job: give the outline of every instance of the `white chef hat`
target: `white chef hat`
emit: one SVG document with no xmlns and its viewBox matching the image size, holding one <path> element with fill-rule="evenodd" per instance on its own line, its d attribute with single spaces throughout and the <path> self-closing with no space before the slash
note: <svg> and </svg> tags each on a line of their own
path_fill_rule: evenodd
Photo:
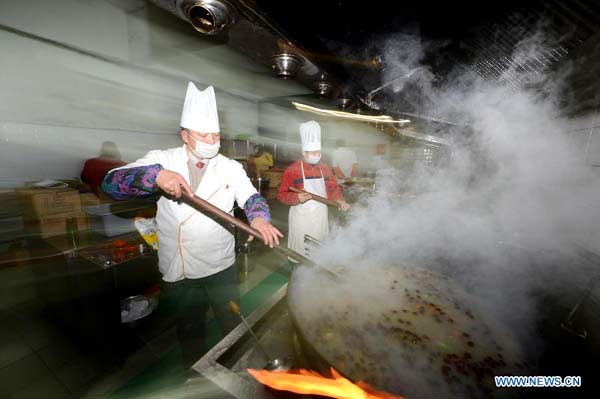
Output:
<svg viewBox="0 0 600 399">
<path fill-rule="evenodd" d="M 315 121 L 311 121 L 303 123 L 299 127 L 302 145 L 302 151 L 321 151 L 321 129 L 319 124 Z"/>
<path fill-rule="evenodd" d="M 188 82 L 187 90 L 180 122 L 180 127 L 203 133 L 216 133 L 220 132 L 218 116 L 214 90 L 211 85 L 203 91 L 198 90 L 194 83 Z"/>
</svg>

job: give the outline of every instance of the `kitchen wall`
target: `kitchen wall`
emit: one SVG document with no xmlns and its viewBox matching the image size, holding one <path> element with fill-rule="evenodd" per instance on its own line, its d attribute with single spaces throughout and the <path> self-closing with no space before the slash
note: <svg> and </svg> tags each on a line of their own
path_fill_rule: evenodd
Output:
<svg viewBox="0 0 600 399">
<path fill-rule="evenodd" d="M 0 205 L 0 252 L 6 251 L 23 226 L 17 201 L 12 189 L 28 181 L 78 177 L 85 159 L 97 156 L 104 150 L 127 161 L 136 159 L 151 149 L 173 147 L 182 144 L 177 134 L 180 114 L 188 80 L 193 80 L 202 88 L 210 84 L 215 86 L 223 136 L 230 137 L 241 135 L 256 135 L 258 130 L 258 101 L 273 97 L 303 94 L 310 91 L 292 81 L 283 81 L 274 77 L 271 70 L 228 48 L 222 40 L 201 35 L 185 22 L 143 0 L 42 0 L 14 1 L 0 0 Z M 29 301 L 36 296 L 34 266 L 2 269 L 0 304 L 2 308 Z"/>
<path fill-rule="evenodd" d="M 34 0 L 25 2 L 0 0 L 0 71 L 0 141 L 0 187 L 13 187 L 28 181 L 46 178 L 69 178 L 79 175 L 84 160 L 99 155 L 103 146 L 114 147 L 124 160 L 133 160 L 154 148 L 166 148 L 181 145 L 177 133 L 181 108 L 188 80 L 194 80 L 201 88 L 211 84 L 215 86 L 224 137 L 233 137 L 239 134 L 257 134 L 259 99 L 306 93 L 307 89 L 293 82 L 284 82 L 273 77 L 269 69 L 226 47 L 220 40 L 199 34 L 186 23 L 143 0 L 112 1 L 66 0 Z"/>
</svg>

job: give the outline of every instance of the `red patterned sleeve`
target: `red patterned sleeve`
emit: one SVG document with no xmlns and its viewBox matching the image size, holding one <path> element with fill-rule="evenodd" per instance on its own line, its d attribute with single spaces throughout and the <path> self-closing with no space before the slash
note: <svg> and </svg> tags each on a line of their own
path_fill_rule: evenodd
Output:
<svg viewBox="0 0 600 399">
<path fill-rule="evenodd" d="M 283 174 L 277 197 L 279 201 L 287 205 L 293 206 L 298 204 L 299 202 L 297 194 L 290 191 L 288 189 L 289 186 L 294 186 L 295 172 L 295 168 L 296 162 L 287 168 Z"/>
<path fill-rule="evenodd" d="M 337 180 L 331 171 L 329 167 L 325 164 L 320 164 L 323 174 L 326 181 L 327 198 L 336 201 L 341 200 L 345 200 L 343 194 L 341 187 L 338 185 Z"/>
</svg>

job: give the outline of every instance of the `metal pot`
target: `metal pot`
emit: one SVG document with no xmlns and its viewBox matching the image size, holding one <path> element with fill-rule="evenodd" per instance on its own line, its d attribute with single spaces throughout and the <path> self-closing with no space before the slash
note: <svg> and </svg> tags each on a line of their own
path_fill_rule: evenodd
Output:
<svg viewBox="0 0 600 399">
<path fill-rule="evenodd" d="M 139 320 L 147 316 L 153 312 L 158 305 L 158 299 L 154 297 L 147 297 L 143 295 L 136 295 L 125 298 L 120 301 L 121 317 L 121 322 L 133 326 Z"/>
<path fill-rule="evenodd" d="M 492 320 L 476 304 L 475 300 L 444 276 L 416 267 L 407 268 L 401 267 L 383 268 L 376 273 L 362 265 L 353 265 L 354 269 L 364 267 L 364 274 L 355 271 L 347 271 L 350 278 L 347 283 L 331 280 L 315 269 L 299 266 L 294 270 L 288 288 L 288 302 L 290 313 L 301 342 L 313 368 L 322 372 L 332 366 L 352 381 L 364 381 L 379 389 L 413 398 L 430 397 L 490 397 L 495 375 L 513 375 L 524 371 L 519 347 L 511 334 Z"/>
<path fill-rule="evenodd" d="M 314 264 L 311 260 L 284 247 L 276 246 L 278 251 L 301 262 L 294 270 L 288 286 L 289 313 L 301 338 L 317 357 L 354 381 L 365 381 L 380 389 L 414 398 L 447 397 L 490 398 L 492 394 L 494 375 L 512 375 L 526 371 L 517 342 L 507 330 L 487 316 L 474 299 L 447 278 L 419 267 L 396 265 L 381 267 L 355 262 L 352 267 L 323 264 Z M 186 195 L 186 201 L 259 238 L 259 232 L 199 197 Z"/>
<path fill-rule="evenodd" d="M 349 202 L 352 203 L 356 202 L 364 196 L 369 196 L 374 193 L 375 183 L 374 179 L 368 178 L 354 177 L 352 178 L 344 179 L 340 179 L 340 185 L 343 189 L 344 195 Z"/>
</svg>

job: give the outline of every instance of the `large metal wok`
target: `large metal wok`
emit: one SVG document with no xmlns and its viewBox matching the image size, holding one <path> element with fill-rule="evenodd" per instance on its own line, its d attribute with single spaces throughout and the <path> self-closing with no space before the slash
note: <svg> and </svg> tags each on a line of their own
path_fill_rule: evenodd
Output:
<svg viewBox="0 0 600 399">
<path fill-rule="evenodd" d="M 355 178 L 339 179 L 338 182 L 343 191 L 345 198 L 351 203 L 355 202 L 364 195 L 370 196 L 374 193 L 375 183 L 374 179 L 369 178 L 365 178 L 353 177 Z"/>
<path fill-rule="evenodd" d="M 495 397 L 493 376 L 523 374 L 527 369 L 515 338 L 480 308 L 472 297 L 446 277 L 419 267 L 408 265 L 383 266 L 357 262 L 351 265 L 317 265 L 307 258 L 284 247 L 275 248 L 301 263 L 293 271 L 288 287 L 288 306 L 302 345 L 313 368 L 324 372 L 331 366 L 353 381 L 364 381 L 378 388 L 414 399 L 435 397 L 458 398 L 484 398 Z M 185 199 L 193 205 L 259 238 L 261 233 L 198 197 L 186 195 Z"/>
<path fill-rule="evenodd" d="M 476 301 L 447 278 L 421 268 L 404 266 L 384 267 L 362 264 L 355 264 L 342 273 L 346 278 L 332 280 L 315 270 L 300 266 L 295 269 L 288 286 L 288 305 L 302 344 L 313 368 L 326 370 L 332 366 L 353 381 L 364 381 L 378 388 L 413 399 L 441 397 L 450 398 L 488 398 L 494 396 L 494 375 L 510 375 L 521 374 L 526 370 L 515 338 L 474 305 Z"/>
</svg>

